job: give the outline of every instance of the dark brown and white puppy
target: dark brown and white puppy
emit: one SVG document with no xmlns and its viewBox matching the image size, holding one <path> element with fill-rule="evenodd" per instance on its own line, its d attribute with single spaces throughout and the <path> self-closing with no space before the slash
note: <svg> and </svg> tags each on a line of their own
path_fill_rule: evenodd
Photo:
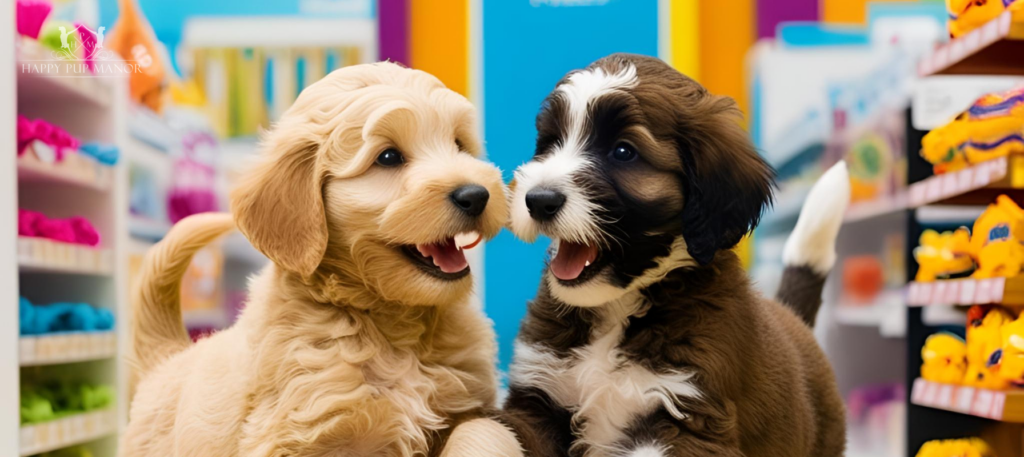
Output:
<svg viewBox="0 0 1024 457">
<path fill-rule="evenodd" d="M 834 261 L 834 242 L 850 192 L 844 164 L 836 165 L 819 184 L 786 249 L 787 274 L 781 293 L 793 298 L 785 306 L 755 293 L 732 248 L 756 223 L 772 196 L 774 172 L 757 154 L 741 125 L 741 114 L 731 99 L 714 95 L 658 59 L 617 53 L 567 75 L 547 98 L 537 119 L 536 156 L 516 172 L 511 228 L 521 239 L 532 240 L 541 233 L 553 238 L 552 258 L 522 326 L 510 375 L 510 391 L 503 420 L 514 429 L 528 456 L 841 456 L 845 441 L 844 411 L 831 368 L 809 329 L 821 300 L 821 286 Z"/>
</svg>

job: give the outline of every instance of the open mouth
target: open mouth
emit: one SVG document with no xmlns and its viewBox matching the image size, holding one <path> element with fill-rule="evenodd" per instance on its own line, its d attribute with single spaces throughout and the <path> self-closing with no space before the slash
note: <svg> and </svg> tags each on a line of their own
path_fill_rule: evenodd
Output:
<svg viewBox="0 0 1024 457">
<path fill-rule="evenodd" d="M 455 280 L 466 276 L 471 272 L 465 256 L 465 251 L 474 248 L 482 241 L 482 237 L 477 231 L 460 233 L 438 242 L 403 246 L 402 251 L 423 271 L 440 279 Z"/>
<path fill-rule="evenodd" d="M 555 240 L 556 252 L 550 263 L 550 271 L 562 284 L 570 286 L 582 284 L 597 275 L 603 267 L 603 259 L 597 246 L 590 244 L 585 244 L 562 240 Z"/>
</svg>

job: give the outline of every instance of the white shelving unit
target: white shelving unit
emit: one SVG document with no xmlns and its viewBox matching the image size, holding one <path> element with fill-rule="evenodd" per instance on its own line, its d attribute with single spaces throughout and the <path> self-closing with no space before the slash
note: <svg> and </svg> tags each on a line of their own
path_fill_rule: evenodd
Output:
<svg viewBox="0 0 1024 457">
<path fill-rule="evenodd" d="M 18 333 L 19 327 L 17 316 L 18 302 L 17 225 L 10 222 L 17 211 L 17 167 L 13 166 L 0 166 L 0 212 L 9 223 L 0 224 L 0 291 L 6 291 L 0 300 L 0 305 L 7 315 L 0 320 L 0 412 L 0 455 L 19 455 L 19 445 L 20 424 L 17 412 L 20 406 L 19 389 L 20 381 Z M 0 145 L 0 155 L 13 162 L 17 156 L 16 133 L 16 108 L 13 103 L 0 103 L 0 137 L 5 139 Z M 14 0 L 0 0 L 0 8 L 8 13 L 3 16 L 4 29 L 10 32 L 0 34 L 0 62 L 13 66 L 15 61 L 15 34 L 11 32 L 15 29 Z M 17 93 L 17 78 L 14 70 L 0 71 L 0 100 L 13 100 Z"/>
<path fill-rule="evenodd" d="M 0 60 L 14 71 L 0 72 L 0 98 L 18 101 L 0 107 L 0 123 L 6 131 L 3 152 L 11 166 L 0 167 L 0 182 L 11 187 L 0 190 L 0 212 L 8 222 L 17 221 L 17 209 L 36 210 L 51 218 L 86 217 L 96 228 L 102 240 L 96 248 L 38 238 L 18 237 L 13 223 L 0 225 L 0 290 L 7 291 L 3 303 L 12 314 L 1 320 L 0 335 L 7 339 L 0 346 L 0 412 L 0 456 L 25 456 L 85 443 L 96 457 L 112 457 L 116 454 L 117 432 L 127 421 L 127 369 L 119 355 L 128 336 L 126 266 L 122 252 L 127 227 L 127 173 L 123 158 L 114 166 L 95 165 L 90 171 L 37 161 L 29 150 L 22 159 L 17 158 L 14 127 L 18 113 L 32 119 L 40 118 L 59 126 L 83 141 L 97 141 L 118 146 L 123 152 L 126 144 L 127 79 L 118 76 L 80 77 L 23 73 L 18 62 L 38 56 L 38 44 L 5 34 L 0 41 Z M 118 393 L 114 404 L 108 409 L 70 416 L 47 422 L 20 426 L 18 418 L 19 386 L 54 379 L 113 385 Z M 83 302 L 110 310 L 116 317 L 114 332 L 34 335 L 19 338 L 18 301 L 22 295 L 34 303 Z M 14 11 L 13 1 L 2 0 L 3 8 Z M 76 155 L 73 160 L 88 160 Z"/>
</svg>

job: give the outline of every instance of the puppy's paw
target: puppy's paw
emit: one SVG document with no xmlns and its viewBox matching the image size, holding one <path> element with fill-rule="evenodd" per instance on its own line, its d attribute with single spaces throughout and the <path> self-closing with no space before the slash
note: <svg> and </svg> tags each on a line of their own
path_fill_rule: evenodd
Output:
<svg viewBox="0 0 1024 457">
<path fill-rule="evenodd" d="M 492 419 L 480 418 L 459 424 L 452 432 L 440 457 L 523 457 L 524 453 L 513 431 L 504 425 Z"/>
</svg>

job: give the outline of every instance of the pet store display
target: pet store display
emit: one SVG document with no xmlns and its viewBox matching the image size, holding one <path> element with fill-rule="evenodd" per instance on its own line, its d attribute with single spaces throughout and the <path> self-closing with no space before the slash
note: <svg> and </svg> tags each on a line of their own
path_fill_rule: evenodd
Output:
<svg viewBox="0 0 1024 457">
<path fill-rule="evenodd" d="M 1024 317 L 1017 317 L 1017 310 L 997 305 L 974 305 L 967 311 L 966 340 L 947 332 L 939 332 L 928 337 L 922 351 L 921 377 L 927 381 L 996 390 L 1024 387 Z"/>
<path fill-rule="evenodd" d="M 1014 154 L 1024 152 L 1024 85 L 1008 91 L 988 94 L 979 98 L 972 106 L 947 124 L 928 133 L 922 141 L 921 156 L 933 165 L 935 173 L 940 174 L 959 170 L 971 165 Z M 997 0 L 988 3 L 999 3 Z"/>
<path fill-rule="evenodd" d="M 1024 264 L 1024 211 L 1008 195 L 999 195 L 974 222 L 972 231 L 962 227 L 956 230 L 939 233 L 933 230 L 925 230 L 920 237 L 920 244 L 914 251 L 914 256 L 919 265 L 916 281 L 929 282 L 941 279 L 964 277 L 968 275 L 976 279 L 1018 276 Z"/>
</svg>

